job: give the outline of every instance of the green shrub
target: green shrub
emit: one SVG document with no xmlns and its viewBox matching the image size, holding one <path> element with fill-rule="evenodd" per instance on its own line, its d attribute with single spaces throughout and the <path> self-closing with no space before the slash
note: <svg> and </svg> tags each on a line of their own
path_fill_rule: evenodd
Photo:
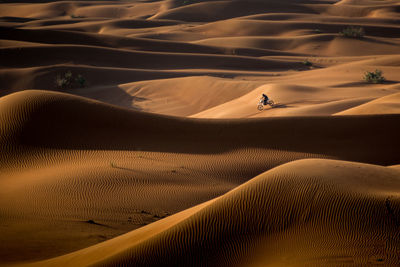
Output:
<svg viewBox="0 0 400 267">
<path fill-rule="evenodd" d="M 313 63 L 308 60 L 307 58 L 306 61 L 305 59 L 302 63 L 306 66 L 310 66 L 309 67 L 313 65 Z"/>
<path fill-rule="evenodd" d="M 86 85 L 86 80 L 83 76 L 79 74 L 76 78 L 75 80 L 79 85 L 81 87 L 85 87 Z"/>
<path fill-rule="evenodd" d="M 70 16 L 72 19 L 83 18 L 83 16 L 75 15 L 76 14 L 71 14 Z"/>
<path fill-rule="evenodd" d="M 64 74 L 64 75 L 67 80 L 70 81 L 72 80 L 72 73 L 73 72 L 69 71 Z"/>
<path fill-rule="evenodd" d="M 57 75 L 55 79 L 55 86 L 58 88 L 65 88 L 67 85 L 67 80 L 63 77 L 59 75 Z"/>
<path fill-rule="evenodd" d="M 364 29 L 361 27 L 356 27 L 352 26 L 347 28 L 343 30 L 342 29 L 341 35 L 345 37 L 352 38 L 360 38 L 364 37 L 365 33 Z"/>
<path fill-rule="evenodd" d="M 62 75 L 58 74 L 55 79 L 55 84 L 56 88 L 61 89 L 65 89 L 75 87 L 85 87 L 87 82 L 86 83 L 86 79 L 81 75 L 80 74 L 78 75 L 74 78 L 74 77 L 71 71 L 68 71 Z"/>
<path fill-rule="evenodd" d="M 383 83 L 385 81 L 385 77 L 382 76 L 383 72 L 380 70 L 377 69 L 373 72 L 371 72 L 367 71 L 364 76 L 364 80 L 369 83 L 375 83 L 375 84 L 379 83 Z"/>
<path fill-rule="evenodd" d="M 56 87 L 60 88 L 61 89 L 69 88 L 72 84 L 72 73 L 69 71 L 62 75 L 57 75 L 55 81 Z"/>
</svg>

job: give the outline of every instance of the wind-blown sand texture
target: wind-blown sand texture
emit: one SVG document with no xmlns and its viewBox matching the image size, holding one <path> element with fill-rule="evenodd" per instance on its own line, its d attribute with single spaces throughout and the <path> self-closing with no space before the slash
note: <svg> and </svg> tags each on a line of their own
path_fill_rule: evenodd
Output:
<svg viewBox="0 0 400 267">
<path fill-rule="evenodd" d="M 0 7 L 0 266 L 338 266 L 400 266 L 400 2 L 393 0 L 231 0 L 216 1 L 190 0 L 134 1 L 1 1 Z M 84 77 L 83 86 L 75 82 L 70 86 L 56 86 L 55 80 L 69 72 Z M 387 81 L 380 84 L 368 84 L 363 79 L 364 72 L 381 69 Z M 345 37 L 339 33 L 350 26 L 363 28 L 366 36 L 359 38 Z M 263 92 L 277 103 L 258 112 L 256 105 Z"/>
</svg>

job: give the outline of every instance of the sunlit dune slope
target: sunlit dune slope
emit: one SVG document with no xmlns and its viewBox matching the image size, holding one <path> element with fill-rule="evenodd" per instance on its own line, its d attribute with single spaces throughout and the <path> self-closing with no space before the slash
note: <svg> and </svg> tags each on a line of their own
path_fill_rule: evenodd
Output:
<svg viewBox="0 0 400 267">
<path fill-rule="evenodd" d="M 400 114 L 400 93 L 395 93 L 397 94 L 390 95 L 383 97 L 353 108 L 340 112 L 334 115 L 351 115 L 372 114 L 389 114 L 391 113 L 396 114 Z"/>
<path fill-rule="evenodd" d="M 220 197 L 137 230 L 100 244 L 60 257 L 37 263 L 31 266 L 119 266 L 123 265 L 148 266 L 162 265 L 167 266 L 258 266 L 294 266 L 317 265 L 321 266 L 356 265 L 383 264 L 387 266 L 394 266 L 398 263 L 400 248 L 398 241 L 400 218 L 400 200 L 398 192 L 400 188 L 400 172 L 395 169 L 350 162 L 314 159 L 297 161 L 283 165 L 260 175 Z"/>
<path fill-rule="evenodd" d="M 25 3 L 8 1 L 0 6 L 0 28 L 2 35 L 0 42 L 0 96 L 22 90 L 31 89 L 62 91 L 125 107 L 166 115 L 212 118 L 227 118 L 332 115 L 358 106 L 375 99 L 398 92 L 400 29 L 399 24 L 399 2 L 390 0 L 372 1 L 305 0 L 301 1 L 277 0 L 194 1 L 167 0 L 163 1 L 100 2 L 96 1 Z M 271 93 L 275 101 L 281 104 L 281 108 L 255 114 L 255 103 L 260 95 L 254 94 L 246 100 L 234 101 L 258 87 L 271 84 L 284 87 L 290 85 L 318 88 L 320 93 L 312 93 L 305 99 L 294 90 L 290 100 Z M 56 78 L 68 72 L 85 77 L 86 84 L 81 88 L 70 87 L 62 88 L 55 86 Z M 387 80 L 386 84 L 372 86 L 363 81 L 364 72 L 381 68 Z M 365 35 L 356 38 L 346 37 L 341 33 L 350 27 L 362 28 Z M 209 82 L 213 79 L 226 81 L 223 91 L 216 89 Z M 194 81 L 189 85 L 184 83 L 186 78 Z"/>
</svg>

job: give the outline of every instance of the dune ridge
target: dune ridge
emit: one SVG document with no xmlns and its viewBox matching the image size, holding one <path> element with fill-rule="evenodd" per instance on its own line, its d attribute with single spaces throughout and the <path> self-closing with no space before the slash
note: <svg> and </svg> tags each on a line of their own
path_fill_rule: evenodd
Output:
<svg viewBox="0 0 400 267">
<path fill-rule="evenodd" d="M 4 222 L 14 224 L 16 230 L 32 238 L 24 246 L 26 257 L 36 257 L 28 252 L 35 247 L 40 237 L 41 242 L 51 242 L 55 236 L 67 240 L 75 240 L 72 246 L 62 244 L 55 246 L 43 245 L 47 252 L 41 258 L 56 255 L 62 251 L 87 247 L 103 240 L 137 228 L 179 211 L 212 199 L 240 185 L 260 173 L 290 161 L 307 158 L 329 158 L 387 165 L 398 164 L 395 148 L 400 146 L 396 131 L 399 115 L 392 115 L 299 117 L 222 120 L 191 119 L 152 114 L 129 110 L 80 97 L 61 93 L 33 90 L 12 94 L 0 99 L 1 115 L 1 163 L 2 213 L 7 215 Z M 10 242 L 15 235 L 3 235 L 3 243 L 15 250 L 17 254 L 3 254 L 11 260 L 19 258 L 20 244 Z M 83 235 L 80 229 L 86 229 L 94 234 L 80 242 L 75 241 Z M 104 226 L 98 226 L 85 223 L 90 220 Z M 71 233 L 65 232 L 60 233 L 60 229 L 70 229 Z M 47 234 L 36 235 L 35 231 L 41 234 L 44 228 Z"/>
<path fill-rule="evenodd" d="M 236 0 L 29 1 L 6 0 L 0 3 L 0 266 L 371 266 L 398 266 L 400 262 L 400 202 L 399 141 L 400 3 L 394 0 Z M 381 83 L 374 84 L 364 81 L 365 72 L 381 70 L 386 79 Z M 264 92 L 276 103 L 259 111 L 256 105 Z M 351 28 L 364 34 L 351 37 L 342 32 Z"/>
<path fill-rule="evenodd" d="M 59 90 L 54 83 L 55 77 L 70 70 L 85 77 L 91 90 L 81 90 L 77 88 L 65 88 L 60 90 L 126 107 L 137 108 L 140 101 L 131 101 L 136 96 L 134 91 L 125 89 L 120 85 L 147 80 L 165 79 L 164 88 L 174 89 L 174 82 L 168 82 L 169 78 L 204 77 L 204 81 L 196 79 L 199 88 L 207 88 L 207 77 L 217 77 L 228 80 L 253 82 L 256 87 L 265 84 L 312 86 L 324 88 L 329 101 L 316 98 L 322 104 L 345 99 L 351 102 L 364 97 L 375 99 L 398 92 L 390 85 L 398 83 L 398 48 L 399 44 L 398 3 L 387 0 L 378 2 L 368 1 L 270 1 L 188 1 L 122 2 L 71 2 L 67 1 L 23 4 L 10 2 L 2 4 L 0 27 L 3 34 L 0 51 L 1 64 L 0 77 L 1 96 L 24 89 Z M 160 102 L 164 95 L 160 94 L 141 95 L 149 105 L 139 107 L 146 111 L 178 116 L 205 116 L 209 107 L 198 103 L 190 103 L 194 108 L 184 105 L 179 111 L 175 111 L 176 101 Z M 327 113 L 325 107 L 311 107 L 307 104 L 294 107 L 278 96 L 272 96 L 286 107 L 269 112 L 261 112 L 257 117 L 304 115 L 332 115 L 345 110 L 334 109 Z M 381 68 L 389 83 L 366 90 L 362 80 L 363 73 Z M 349 26 L 363 28 L 366 35 L 362 38 L 346 38 L 339 33 Z M 225 118 L 253 116 L 247 112 L 215 112 Z M 210 93 L 209 98 L 217 98 L 220 105 L 229 101 L 229 97 L 220 98 L 218 94 Z M 338 84 L 340 85 L 342 97 L 337 99 Z M 306 66 L 302 63 L 308 60 L 313 66 Z M 251 93 L 254 87 L 241 94 Z M 154 86 L 160 86 L 159 81 L 154 81 Z M 26 78 L 28 69 L 30 74 L 31 79 Z M 328 87 L 324 81 L 332 81 Z M 114 93 L 105 94 L 106 89 Z M 115 100 L 115 93 L 121 96 Z M 34 60 L 38 56 L 43 60 Z"/>
<path fill-rule="evenodd" d="M 381 113 L 384 114 L 393 113 L 398 114 L 399 112 L 399 100 L 400 94 L 396 93 L 391 95 L 376 99 L 372 101 L 341 112 L 335 114 L 335 115 L 339 115 L 362 114 L 377 114 Z"/>
<path fill-rule="evenodd" d="M 4 124 L 2 139 L 10 137 L 17 138 L 15 143 L 35 147 L 70 149 L 91 149 L 134 150 L 139 146 L 142 151 L 158 151 L 188 153 L 212 153 L 233 150 L 239 148 L 277 148 L 295 151 L 305 151 L 338 156 L 350 155 L 350 150 L 354 151 L 354 155 L 363 156 L 356 152 L 361 151 L 369 161 L 387 165 L 391 163 L 392 154 L 385 152 L 399 142 L 395 140 L 397 115 L 329 117 L 304 117 L 270 118 L 247 120 L 201 120 L 173 117 L 127 110 L 95 101 L 62 93 L 39 91 L 23 91 L 2 98 L 2 113 Z M 366 141 L 373 147 L 381 147 L 375 153 L 383 152 L 375 156 L 366 154 L 361 148 Z M 366 132 L 356 140 L 348 137 L 364 131 Z M 197 145 L 199 140 L 203 145 L 203 150 Z M 340 152 L 339 148 L 345 149 L 350 146 L 345 152 Z M 19 119 L 15 119 L 15 114 L 19 114 Z M 297 138 L 292 135 L 295 129 Z M 181 144 L 178 148 L 174 142 Z M 108 143 L 102 143 L 106 138 Z M 151 141 L 161 139 L 157 142 Z"/>
<path fill-rule="evenodd" d="M 334 265 L 340 262 L 347 264 L 375 264 L 381 262 L 390 267 L 398 264 L 398 253 L 400 248 L 395 240 L 398 238 L 399 214 L 400 205 L 398 191 L 400 184 L 400 174 L 397 170 L 371 165 L 349 162 L 311 159 L 293 162 L 278 167 L 254 178 L 217 199 L 200 205 L 143 228 L 87 249 L 39 263 L 38 266 L 74 266 L 111 266 L 133 264 L 137 266 L 160 265 L 169 266 L 183 265 L 198 266 L 205 264 L 213 266 L 245 266 L 262 265 L 269 266 L 285 264 L 293 265 L 312 264 Z M 296 236 L 296 242 L 287 242 L 286 236 Z M 307 241 L 310 237 L 314 238 L 312 243 Z M 229 220 L 233 215 L 237 220 Z M 378 182 L 376 175 L 382 178 Z M 326 227 L 327 220 L 331 224 Z M 215 253 L 218 246 L 220 252 Z"/>
</svg>

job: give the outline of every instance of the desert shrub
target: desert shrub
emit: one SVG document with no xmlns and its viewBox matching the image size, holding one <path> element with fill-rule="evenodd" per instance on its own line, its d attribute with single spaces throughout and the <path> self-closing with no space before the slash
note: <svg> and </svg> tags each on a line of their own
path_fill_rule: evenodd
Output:
<svg viewBox="0 0 400 267">
<path fill-rule="evenodd" d="M 311 66 L 314 64 L 307 59 L 302 62 L 305 66 Z"/>
<path fill-rule="evenodd" d="M 55 84 L 56 88 L 61 89 L 65 89 L 75 87 L 85 87 L 87 82 L 86 83 L 86 79 L 81 75 L 80 74 L 78 75 L 74 78 L 74 76 L 71 71 L 67 71 L 66 73 L 62 74 L 63 75 L 58 74 L 55 79 Z"/>
<path fill-rule="evenodd" d="M 59 75 L 57 75 L 55 79 L 55 86 L 58 88 L 65 88 L 67 85 L 67 81 L 63 76 Z"/>
<path fill-rule="evenodd" d="M 365 30 L 361 27 L 357 27 L 351 26 L 341 31 L 341 35 L 345 37 L 352 38 L 360 38 L 364 37 L 365 33 Z"/>
<path fill-rule="evenodd" d="M 73 72 L 69 71 L 64 74 L 64 75 L 67 80 L 70 81 L 72 80 L 72 73 Z"/>
<path fill-rule="evenodd" d="M 63 89 L 70 87 L 72 84 L 72 72 L 68 71 L 69 72 L 64 73 L 64 75 L 57 75 L 55 81 L 56 87 Z"/>
<path fill-rule="evenodd" d="M 83 16 L 75 15 L 76 14 L 72 14 L 69 16 L 73 19 L 79 18 L 83 18 Z"/>
<path fill-rule="evenodd" d="M 81 87 L 85 87 L 86 85 L 86 80 L 83 76 L 79 74 L 76 78 L 75 80 L 79 85 Z"/>
<path fill-rule="evenodd" d="M 384 73 L 380 70 L 377 69 L 373 72 L 367 71 L 364 76 L 364 80 L 369 83 L 383 83 L 385 81 L 385 77 L 382 74 Z"/>
</svg>

